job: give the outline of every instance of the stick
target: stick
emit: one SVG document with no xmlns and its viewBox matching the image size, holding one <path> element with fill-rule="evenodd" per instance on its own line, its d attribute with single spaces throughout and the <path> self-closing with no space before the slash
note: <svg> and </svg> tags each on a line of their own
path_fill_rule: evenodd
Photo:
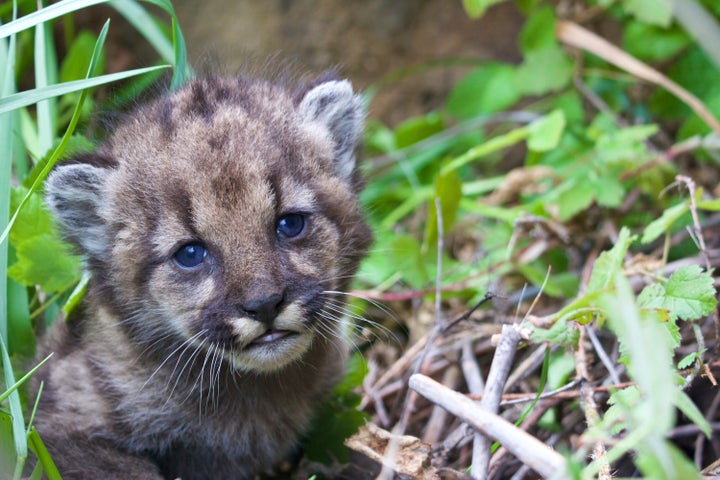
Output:
<svg viewBox="0 0 720 480">
<path fill-rule="evenodd" d="M 500 339 L 495 352 L 480 405 L 483 411 L 493 415 L 497 413 L 503 392 L 515 354 L 520 337 L 518 330 L 513 326 L 504 324 Z M 487 478 L 490 455 L 491 441 L 486 437 L 477 432 L 474 439 L 472 459 L 472 478 L 483 480 Z"/>
<path fill-rule="evenodd" d="M 556 37 L 565 44 L 588 51 L 602 58 L 612 64 L 643 80 L 657 85 L 665 89 L 689 106 L 716 134 L 720 134 L 720 123 L 707 108 L 700 99 L 650 66 L 638 60 L 599 36 L 576 24 L 568 21 L 558 21 L 556 25 Z"/>
<path fill-rule="evenodd" d="M 504 447 L 524 463 L 545 478 L 565 478 L 567 471 L 567 464 L 565 458 L 536 438 L 511 424 L 500 416 L 486 412 L 479 408 L 476 403 L 459 393 L 452 390 L 421 374 L 414 374 L 409 381 L 409 387 L 428 399 L 439 405 L 465 422 L 481 433 L 502 443 Z"/>
</svg>

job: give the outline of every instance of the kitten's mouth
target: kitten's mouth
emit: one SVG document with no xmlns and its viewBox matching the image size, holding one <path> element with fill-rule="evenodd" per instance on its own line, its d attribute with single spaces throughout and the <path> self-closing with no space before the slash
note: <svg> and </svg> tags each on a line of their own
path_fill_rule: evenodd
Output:
<svg viewBox="0 0 720 480">
<path fill-rule="evenodd" d="M 291 336 L 296 335 L 296 333 L 288 330 L 269 329 L 264 333 L 253 340 L 249 345 L 266 345 Z"/>
</svg>

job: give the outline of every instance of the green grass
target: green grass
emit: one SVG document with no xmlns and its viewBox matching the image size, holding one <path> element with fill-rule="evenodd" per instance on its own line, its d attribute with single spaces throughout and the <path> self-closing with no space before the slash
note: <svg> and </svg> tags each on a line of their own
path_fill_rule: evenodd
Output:
<svg viewBox="0 0 720 480">
<path fill-rule="evenodd" d="M 603 466 L 600 460 L 589 460 L 589 445 L 606 442 L 610 460 L 634 451 L 637 468 L 648 477 L 663 478 L 659 471 L 692 472 L 696 469 L 666 438 L 678 409 L 704 432 L 708 423 L 678 385 L 701 373 L 708 360 L 700 327 L 709 323 L 716 304 L 712 270 L 693 265 L 665 273 L 669 261 L 700 258 L 707 252 L 700 242 L 672 240 L 688 228 L 696 235 L 704 220 L 720 211 L 720 201 L 697 173 L 718 168 L 717 138 L 693 111 L 657 86 L 642 85 L 603 59 L 578 51 L 571 54 L 555 39 L 556 12 L 544 3 L 517 0 L 527 19 L 516 43 L 523 58 L 519 64 L 477 61 L 454 88 L 442 108 L 391 126 L 370 120 L 365 139 L 367 189 L 361 195 L 377 239 L 371 255 L 364 263 L 355 287 L 371 299 L 398 303 L 404 329 L 413 330 L 411 304 L 458 309 L 479 302 L 492 284 L 522 298 L 526 286 L 541 292 L 543 313 L 516 308 L 532 343 L 545 343 L 556 349 L 545 357 L 542 382 L 561 389 L 576 363 L 561 352 L 578 353 L 580 332 L 592 325 L 615 339 L 633 386 L 613 393 L 596 423 L 582 426 L 583 446 L 567 455 L 582 478 L 592 476 Z M 169 15 L 168 27 L 135 0 L 64 0 L 36 11 L 33 1 L 14 2 L 0 6 L 0 96 L 0 271 L 0 344 L 3 378 L 0 390 L 0 465 L 10 465 L 14 479 L 32 467 L 32 478 L 60 478 L 32 423 L 34 398 L 25 398 L 20 387 L 39 366 L 21 373 L 16 366 L 33 355 L 38 324 L 52 322 L 65 306 L 77 304 L 88 278 L 82 278 L 75 258 L 64 255 L 39 193 L 46 175 L 68 152 L 92 148 L 82 129 L 97 104 L 96 87 L 123 80 L 122 93 L 144 88 L 161 69 L 172 68 L 171 88 L 178 88 L 191 74 L 182 33 L 170 1 L 147 1 Z M 720 114 L 719 71 L 705 52 L 708 31 L 696 36 L 691 22 L 675 25 L 670 11 L 637 12 L 630 1 L 618 1 L 601 13 L 622 29 L 622 47 L 648 63 L 662 65 L 670 79 L 688 88 L 716 115 Z M 67 28 L 69 44 L 60 50 L 50 34 L 61 17 L 102 2 L 114 7 L 157 52 L 159 64 L 112 74 L 104 72 L 103 46 L 110 24 L 89 39 Z M 351 375 L 332 399 L 334 409 L 320 416 L 337 427 L 335 443 L 361 421 L 356 391 L 367 370 L 357 357 Z M 661 265 L 642 272 L 646 286 L 633 290 L 628 282 L 627 261 L 650 259 Z M 471 16 L 480 16 L 492 2 L 462 1 Z M 313 439 L 308 451 L 323 457 L 332 446 Z M 563 428 L 558 420 L 547 419 L 538 429 L 545 433 Z M 697 184 L 683 180 L 681 191 L 667 189 L 677 178 L 694 177 Z M 701 1 L 712 18 L 720 17 L 720 7 Z M 17 92 L 18 78 L 33 81 L 33 88 Z M 401 74 L 381 79 L 371 93 L 386 86 Z M 682 328 L 695 333 L 693 345 L 679 335 Z M 674 354 L 680 345 L 692 352 L 679 361 Z M 651 422 L 655 411 L 666 413 L 663 422 Z M 679 152 L 694 155 L 693 163 L 678 159 Z M 431 68 L 452 68 L 439 61 Z M 618 441 L 617 430 L 628 432 Z"/>
<path fill-rule="evenodd" d="M 181 85 L 191 73 L 186 57 L 184 41 L 171 4 L 165 1 L 149 1 L 171 15 L 171 28 L 169 32 L 137 1 L 108 2 L 129 20 L 157 51 L 160 58 L 171 64 L 154 66 L 110 74 L 102 74 L 103 46 L 110 26 L 108 21 L 97 36 L 88 57 L 82 62 L 71 64 L 58 58 L 51 33 L 53 25 L 60 17 L 105 1 L 64 0 L 22 16 L 17 16 L 17 3 L 13 3 L 13 14 L 10 21 L 0 26 L 0 62 L 5 68 L 0 74 L 0 193 L 2 210 L 0 214 L 0 270 L 8 273 L 8 261 L 16 258 L 15 248 L 20 248 L 27 229 L 18 230 L 13 237 L 13 228 L 31 199 L 36 204 L 42 183 L 53 166 L 65 153 L 76 137 L 76 129 L 87 117 L 86 101 L 92 96 L 92 88 L 123 80 L 127 81 L 172 66 L 173 70 L 172 88 Z M 68 298 L 75 302 L 77 298 L 71 294 L 74 284 L 49 296 L 49 301 L 41 305 L 29 294 L 34 290 L 29 284 L 23 285 L 3 274 L 0 278 L 0 344 L 5 390 L 0 395 L 0 406 L 6 404 L 9 410 L 0 409 L 0 439 L 12 439 L 12 442 L 0 442 L 0 457 L 5 465 L 12 465 L 12 478 L 20 479 L 31 450 L 37 460 L 31 478 L 39 478 L 43 473 L 52 480 L 60 477 L 37 432 L 24 414 L 23 403 L 18 387 L 41 365 L 36 366 L 17 383 L 10 356 L 27 355 L 34 351 L 34 323 L 42 313 L 54 317 Z M 34 70 L 34 89 L 16 91 L 16 66 L 19 62 L 18 55 L 30 55 Z M 58 105 L 69 102 L 74 104 L 71 115 L 64 121 Z M 18 40 L 21 36 L 24 40 L 33 39 L 31 51 L 18 49 Z M 11 190 L 15 190 L 14 196 L 21 198 L 10 211 Z M 26 185 L 24 191 L 12 186 L 15 180 Z M 64 75 L 78 79 L 59 81 L 61 68 Z M 49 278 L 62 272 L 48 271 L 40 274 Z M 8 240 L 13 240 L 14 248 L 9 248 Z M 58 253 L 44 252 L 54 257 Z M 32 169 L 27 167 L 31 157 Z"/>
</svg>

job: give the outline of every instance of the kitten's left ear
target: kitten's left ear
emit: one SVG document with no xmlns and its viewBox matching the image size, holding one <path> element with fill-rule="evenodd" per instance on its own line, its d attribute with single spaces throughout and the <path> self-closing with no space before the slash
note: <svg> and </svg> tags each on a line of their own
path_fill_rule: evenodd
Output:
<svg viewBox="0 0 720 480">
<path fill-rule="evenodd" d="M 308 121 L 320 123 L 328 130 L 335 147 L 336 172 L 345 180 L 350 180 L 355 169 L 355 150 L 360 140 L 363 131 L 365 113 L 361 96 L 354 93 L 350 82 L 346 80 L 332 80 L 321 83 L 310 90 L 304 95 L 298 106 L 298 110 L 301 116 Z"/>
</svg>

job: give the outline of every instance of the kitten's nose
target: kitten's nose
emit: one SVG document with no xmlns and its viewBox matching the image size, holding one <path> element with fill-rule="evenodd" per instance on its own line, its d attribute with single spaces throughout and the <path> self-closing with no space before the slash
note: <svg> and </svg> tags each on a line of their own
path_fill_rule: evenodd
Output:
<svg viewBox="0 0 720 480">
<path fill-rule="evenodd" d="M 252 300 L 240 306 L 245 314 L 254 320 L 258 321 L 270 327 L 272 327 L 273 322 L 279 313 L 283 298 L 283 294 L 274 294 L 264 298 Z"/>
</svg>

